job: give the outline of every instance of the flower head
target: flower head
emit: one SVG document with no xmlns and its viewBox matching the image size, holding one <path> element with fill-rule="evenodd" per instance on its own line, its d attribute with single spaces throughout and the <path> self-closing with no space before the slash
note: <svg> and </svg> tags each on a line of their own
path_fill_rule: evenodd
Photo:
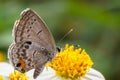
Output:
<svg viewBox="0 0 120 80">
<path fill-rule="evenodd" d="M 57 54 L 56 57 L 52 59 L 53 60 L 46 65 L 49 66 L 55 70 L 57 74 L 58 75 L 68 78 L 73 78 L 71 79 L 79 78 L 83 77 L 88 72 L 90 68 L 93 64 L 92 60 L 91 59 L 84 49 L 83 50 L 80 48 L 76 49 L 75 50 L 73 45 L 71 46 L 68 45 L 68 43 L 65 47 L 65 49 Z"/>
<path fill-rule="evenodd" d="M 12 72 L 14 73 L 10 73 L 9 78 L 11 80 L 28 80 L 28 75 L 27 77 L 25 73 L 21 73 L 17 71 Z"/>
<path fill-rule="evenodd" d="M 4 53 L 0 51 L 0 62 L 6 61 L 5 60 L 5 54 Z"/>
<path fill-rule="evenodd" d="M 0 80 L 3 80 L 2 75 L 0 75 Z"/>
<path fill-rule="evenodd" d="M 0 62 L 0 80 L 30 80 L 28 79 L 33 80 L 31 79 L 30 79 L 29 75 L 26 74 L 28 73 L 21 73 L 13 69 L 15 68 L 11 67 L 13 66 L 8 63 L 4 62 Z"/>
</svg>

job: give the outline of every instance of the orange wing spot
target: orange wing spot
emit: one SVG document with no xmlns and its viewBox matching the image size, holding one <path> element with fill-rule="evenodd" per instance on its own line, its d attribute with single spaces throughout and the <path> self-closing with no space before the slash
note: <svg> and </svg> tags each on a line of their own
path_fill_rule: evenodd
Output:
<svg viewBox="0 0 120 80">
<path fill-rule="evenodd" d="M 21 64 L 20 67 L 24 68 L 25 66 L 25 62 L 22 60 L 20 60 L 19 63 Z"/>
</svg>

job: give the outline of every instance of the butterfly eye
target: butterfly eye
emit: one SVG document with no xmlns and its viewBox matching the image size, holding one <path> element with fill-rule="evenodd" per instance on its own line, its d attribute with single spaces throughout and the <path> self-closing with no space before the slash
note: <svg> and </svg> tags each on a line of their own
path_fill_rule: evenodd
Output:
<svg viewBox="0 0 120 80">
<path fill-rule="evenodd" d="M 60 47 L 56 47 L 57 51 L 60 52 L 61 50 L 61 48 Z"/>
</svg>

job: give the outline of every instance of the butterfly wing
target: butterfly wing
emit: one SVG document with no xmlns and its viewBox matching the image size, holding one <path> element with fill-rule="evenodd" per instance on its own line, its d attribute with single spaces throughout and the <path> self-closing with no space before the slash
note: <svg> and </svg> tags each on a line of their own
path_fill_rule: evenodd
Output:
<svg viewBox="0 0 120 80">
<path fill-rule="evenodd" d="M 30 9 L 28 9 L 24 10 L 21 14 L 21 16 L 20 20 L 18 20 L 15 22 L 13 34 L 15 41 L 15 43 L 18 43 L 22 41 L 34 41 L 38 43 L 42 46 L 43 46 L 49 51 L 54 51 L 55 49 L 56 48 L 54 39 L 51 33 L 44 22 L 35 12 Z"/>
<path fill-rule="evenodd" d="M 15 53 L 19 56 L 20 59 L 21 59 L 25 58 L 24 62 L 26 63 L 30 61 L 29 60 L 34 62 L 35 67 L 33 68 L 35 68 L 34 77 L 35 78 L 40 74 L 43 69 L 43 67 L 48 60 L 51 59 L 56 51 L 56 47 L 54 39 L 51 33 L 44 22 L 35 12 L 30 9 L 28 9 L 24 10 L 21 14 L 21 18 L 15 22 L 15 24 L 13 30 L 13 35 L 15 43 L 14 47 L 17 48 L 18 50 L 19 51 Z M 12 55 L 11 60 L 12 58 L 13 60 L 13 63 L 17 64 L 16 63 L 14 59 L 18 59 L 15 57 L 14 56 L 15 54 L 12 53 L 14 52 L 13 49 L 15 48 L 11 48 L 10 52 L 11 50 L 12 52 L 8 54 L 10 54 L 11 57 Z M 30 64 L 26 66 L 29 66 L 27 69 L 32 69 L 29 65 L 33 64 L 31 62 Z M 19 49 L 17 46 L 17 45 L 20 45 Z M 22 71 L 29 71 L 25 69 L 25 70 Z M 43 50 L 39 50 L 41 49 L 40 48 L 42 49 L 43 46 Z M 21 54 L 21 50 L 22 52 L 24 54 Z M 20 57 L 19 55 L 20 55 L 22 56 Z M 32 45 L 31 43 L 32 41 Z M 32 59 L 33 57 L 33 61 Z M 20 69 L 19 71 L 21 71 Z M 12 57 L 14 57 L 14 58 L 13 58 Z"/>
</svg>

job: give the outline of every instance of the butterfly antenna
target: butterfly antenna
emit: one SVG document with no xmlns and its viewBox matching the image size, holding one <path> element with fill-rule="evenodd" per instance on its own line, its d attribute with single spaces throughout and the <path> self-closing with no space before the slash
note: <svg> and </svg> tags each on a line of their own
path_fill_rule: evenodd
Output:
<svg viewBox="0 0 120 80">
<path fill-rule="evenodd" d="M 60 40 L 60 42 L 69 34 L 73 31 L 73 28 L 69 30 Z"/>
</svg>

